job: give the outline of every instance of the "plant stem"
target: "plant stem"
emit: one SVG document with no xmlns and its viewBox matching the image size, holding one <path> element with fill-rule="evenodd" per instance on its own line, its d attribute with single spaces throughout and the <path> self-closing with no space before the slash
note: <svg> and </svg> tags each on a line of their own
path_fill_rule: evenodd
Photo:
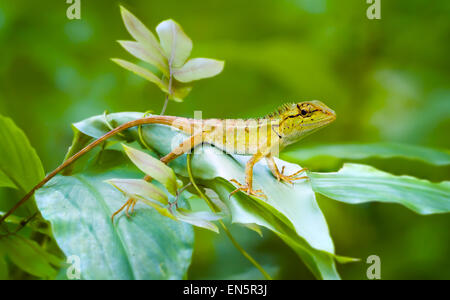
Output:
<svg viewBox="0 0 450 300">
<path fill-rule="evenodd" d="M 267 280 L 272 280 L 271 276 L 267 273 L 259 263 L 248 253 L 244 250 L 234 238 L 231 233 L 222 220 L 219 220 L 219 222 L 223 228 L 226 234 L 238 251 L 254 265 L 263 275 Z M 215 208 L 208 196 L 202 192 L 195 182 L 192 174 L 191 163 L 192 154 L 188 152 L 187 157 L 187 169 L 189 178 L 191 183 L 196 190 L 199 194 L 205 201 L 210 208 L 212 212 L 216 213 Z"/>
<path fill-rule="evenodd" d="M 165 101 L 161 112 L 160 115 L 164 115 L 166 110 L 169 99 L 169 95 L 166 95 Z"/>
<path fill-rule="evenodd" d="M 168 93 L 166 96 L 164 104 L 161 112 L 160 115 L 164 115 L 166 110 L 169 99 L 169 97 L 172 93 L 172 76 L 173 78 L 172 69 L 172 65 L 174 54 L 172 50 L 171 56 L 169 62 L 169 78 L 168 89 Z"/>
</svg>

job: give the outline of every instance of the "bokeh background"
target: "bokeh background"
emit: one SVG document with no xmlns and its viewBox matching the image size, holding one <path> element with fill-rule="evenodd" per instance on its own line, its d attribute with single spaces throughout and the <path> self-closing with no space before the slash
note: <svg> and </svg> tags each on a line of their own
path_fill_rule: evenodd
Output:
<svg viewBox="0 0 450 300">
<path fill-rule="evenodd" d="M 367 20 L 366 15 L 367 1 L 296 0 L 158 1 L 97 1 L 81 0 L 81 20 L 70 20 L 66 18 L 67 1 L 35 1 L 0 1 L 0 113 L 11 117 L 26 133 L 42 160 L 47 172 L 60 163 L 72 139 L 71 123 L 104 112 L 161 110 L 164 97 L 157 88 L 111 62 L 108 58 L 117 57 L 133 60 L 114 40 L 129 39 L 120 16 L 119 5 L 124 5 L 153 30 L 160 21 L 171 17 L 181 24 L 194 43 L 193 57 L 209 57 L 226 60 L 225 70 L 219 76 L 195 83 L 193 90 L 183 103 L 170 102 L 167 114 L 192 117 L 194 110 L 202 110 L 204 118 L 213 117 L 229 118 L 262 116 L 284 102 L 314 99 L 321 99 L 337 112 L 338 118 L 334 124 L 306 139 L 302 144 L 391 141 L 448 149 L 450 126 L 450 1 L 381 0 L 381 20 Z M 398 205 L 374 204 L 351 206 L 319 197 L 319 203 L 328 221 L 338 254 L 363 258 L 361 263 L 337 266 L 342 276 L 347 279 L 366 279 L 366 258 L 373 253 L 381 257 L 382 279 L 450 278 L 450 221 L 448 215 L 420 216 Z M 260 274 L 236 251 L 226 237 L 197 229 L 194 257 L 189 273 L 191 279 L 235 279 L 260 278 Z M 270 232 L 264 231 L 263 238 L 244 228 L 233 226 L 232 231 L 245 248 L 277 278 L 300 279 L 313 277 L 294 253 Z M 423 163 L 393 159 L 387 160 L 362 161 L 395 174 L 410 174 L 435 181 L 449 180 L 449 167 L 433 167 Z"/>
</svg>

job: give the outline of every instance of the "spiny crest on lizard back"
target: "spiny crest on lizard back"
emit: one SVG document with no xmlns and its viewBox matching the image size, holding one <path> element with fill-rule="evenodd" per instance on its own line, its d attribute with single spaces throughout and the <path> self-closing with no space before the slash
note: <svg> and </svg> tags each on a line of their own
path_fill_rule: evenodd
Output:
<svg viewBox="0 0 450 300">
<path fill-rule="evenodd" d="M 280 106 L 273 112 L 265 116 L 265 118 L 275 118 L 282 115 L 283 114 L 288 111 L 295 107 L 297 105 L 294 103 L 285 103 Z"/>
</svg>

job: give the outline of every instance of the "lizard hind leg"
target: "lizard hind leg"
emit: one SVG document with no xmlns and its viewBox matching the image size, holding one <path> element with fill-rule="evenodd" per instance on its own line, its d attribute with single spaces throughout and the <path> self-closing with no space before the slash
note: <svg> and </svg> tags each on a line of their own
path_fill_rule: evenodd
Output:
<svg viewBox="0 0 450 300">
<path fill-rule="evenodd" d="M 273 157 L 274 156 L 267 156 L 266 159 L 268 165 L 273 174 L 277 179 L 278 181 L 282 180 L 287 182 L 293 185 L 293 181 L 304 179 L 308 179 L 308 177 L 306 176 L 301 176 L 297 177 L 297 175 L 308 170 L 307 168 L 303 168 L 300 170 L 290 175 L 286 175 L 284 174 L 285 166 L 283 166 L 281 172 L 279 170 L 277 166 Z"/>
<path fill-rule="evenodd" d="M 172 160 L 180 156 L 203 142 L 203 138 L 204 132 L 203 132 L 193 135 L 185 140 L 178 146 L 173 149 L 170 153 L 160 159 L 160 161 L 166 164 Z M 131 207 L 131 215 L 134 211 L 134 208 L 137 200 L 133 198 L 129 198 L 125 204 L 115 212 L 113 214 L 111 217 L 112 222 L 114 223 L 114 217 L 123 210 L 125 209 L 125 213 L 129 218 L 130 216 L 129 212 Z M 152 177 L 148 175 L 145 175 L 144 180 L 150 182 L 152 179 Z M 177 203 L 174 204 L 177 206 Z"/>
<path fill-rule="evenodd" d="M 283 180 L 292 184 L 293 184 L 292 180 L 293 181 L 304 179 L 308 179 L 310 177 L 306 176 L 301 176 L 297 177 L 297 175 L 308 170 L 307 168 L 303 168 L 296 172 L 290 175 L 284 175 L 284 172 L 285 166 L 283 166 L 282 169 L 280 176 L 281 176 L 281 180 Z"/>
<path fill-rule="evenodd" d="M 261 198 L 265 198 L 267 199 L 266 195 L 261 191 L 263 190 L 253 190 L 252 186 L 253 184 L 253 169 L 254 165 L 264 156 L 259 152 L 255 154 L 254 154 L 251 159 L 247 162 L 245 170 L 246 179 L 246 183 L 245 185 L 241 184 L 236 180 L 235 179 L 231 179 L 230 181 L 236 184 L 237 184 L 238 188 L 231 192 L 229 196 L 229 198 L 236 193 L 240 191 L 246 192 L 249 195 L 255 196 Z"/>
<path fill-rule="evenodd" d="M 137 200 L 133 198 L 130 198 L 124 203 L 125 204 L 112 214 L 111 219 L 112 223 L 114 223 L 114 217 L 118 214 L 123 210 L 125 209 L 125 214 L 126 212 L 127 217 L 130 217 L 129 212 L 131 206 L 131 213 L 135 212 L 134 211 L 134 207 L 137 201 Z"/>
<path fill-rule="evenodd" d="M 254 190 L 246 185 L 240 184 L 237 180 L 233 179 L 229 180 L 239 186 L 237 188 L 229 194 L 229 198 L 231 198 L 231 196 L 240 191 L 242 191 L 250 195 L 261 198 L 267 198 L 265 194 L 261 191 L 263 190 Z"/>
</svg>

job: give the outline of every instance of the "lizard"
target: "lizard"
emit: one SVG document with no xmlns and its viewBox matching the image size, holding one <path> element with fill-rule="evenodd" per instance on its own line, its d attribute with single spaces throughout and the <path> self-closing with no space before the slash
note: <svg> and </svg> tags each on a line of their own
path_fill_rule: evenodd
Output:
<svg viewBox="0 0 450 300">
<path fill-rule="evenodd" d="M 109 138 L 129 128 L 149 124 L 156 124 L 169 125 L 191 136 L 159 160 L 166 164 L 197 146 L 203 143 L 210 144 L 229 153 L 248 155 L 252 155 L 246 164 L 245 171 L 245 181 L 244 185 L 233 179 L 231 181 L 237 184 L 237 188 L 229 195 L 242 191 L 257 197 L 266 197 L 262 191 L 253 189 L 253 166 L 264 157 L 267 161 L 268 166 L 276 178 L 290 183 L 295 180 L 303 179 L 308 177 L 296 177 L 306 169 L 302 169 L 290 175 L 284 175 L 284 167 L 280 172 L 273 158 L 286 146 L 296 142 L 335 120 L 336 116 L 334 111 L 318 100 L 304 102 L 283 104 L 273 113 L 258 119 L 212 119 L 200 120 L 175 116 L 157 115 L 151 115 L 124 123 L 95 140 L 67 159 L 59 166 L 48 174 L 5 214 L 0 219 L 0 224 L 21 205 L 31 197 L 37 189 L 41 187 L 57 174 L 86 153 Z"/>
</svg>

